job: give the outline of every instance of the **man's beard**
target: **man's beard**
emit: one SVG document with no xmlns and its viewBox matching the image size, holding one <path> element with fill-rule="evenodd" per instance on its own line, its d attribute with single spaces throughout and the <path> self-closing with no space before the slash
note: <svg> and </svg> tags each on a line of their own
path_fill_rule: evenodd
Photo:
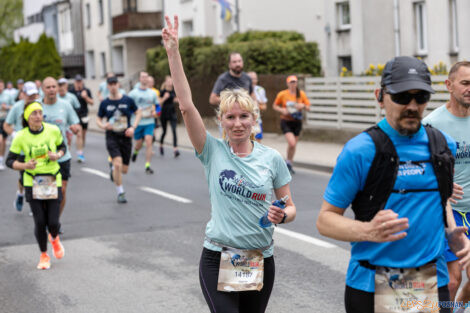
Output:
<svg viewBox="0 0 470 313">
<path fill-rule="evenodd" d="M 457 100 L 458 104 L 462 106 L 463 108 L 468 109 L 470 108 L 470 102 L 465 102 L 464 99 L 463 95 L 461 99 L 460 97 L 460 99 L 456 97 L 455 99 Z"/>
<path fill-rule="evenodd" d="M 398 128 L 397 130 L 401 135 L 405 136 L 409 136 L 414 134 L 417 133 L 420 128 L 421 124 L 421 119 L 422 119 L 419 112 L 415 111 L 408 110 L 401 113 L 398 121 L 400 121 L 405 118 L 416 118 L 419 120 L 418 124 L 416 128 L 407 128 L 401 127 L 401 123 L 397 123 Z"/>
<path fill-rule="evenodd" d="M 243 69 L 243 67 L 234 67 L 236 68 L 232 68 L 231 70 L 234 74 L 238 75 L 242 73 Z"/>
</svg>

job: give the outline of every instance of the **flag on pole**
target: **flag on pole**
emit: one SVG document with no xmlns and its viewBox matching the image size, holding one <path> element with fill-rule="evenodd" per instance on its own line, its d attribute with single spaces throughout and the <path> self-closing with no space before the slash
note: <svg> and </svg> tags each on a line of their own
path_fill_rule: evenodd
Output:
<svg viewBox="0 0 470 313">
<path fill-rule="evenodd" d="M 225 21 L 230 21 L 232 16 L 232 10 L 229 3 L 228 4 L 227 0 L 218 0 L 219 3 L 221 7 L 221 19 Z"/>
</svg>

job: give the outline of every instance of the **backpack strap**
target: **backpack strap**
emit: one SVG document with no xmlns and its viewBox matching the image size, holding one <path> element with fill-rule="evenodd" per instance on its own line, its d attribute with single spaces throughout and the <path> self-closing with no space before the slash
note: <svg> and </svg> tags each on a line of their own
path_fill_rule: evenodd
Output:
<svg viewBox="0 0 470 313">
<path fill-rule="evenodd" d="M 393 189 L 398 172 L 399 160 L 396 150 L 392 142 L 382 129 L 376 125 L 365 130 L 371 137 L 375 145 L 376 151 L 375 156 L 372 162 L 363 190 L 358 193 L 352 204 L 352 209 L 355 214 L 355 219 L 363 221 L 369 221 L 375 216 L 378 211 L 383 209 Z"/>
<path fill-rule="evenodd" d="M 428 138 L 432 164 L 438 184 L 439 191 L 441 199 L 441 204 L 443 208 L 445 227 L 448 226 L 447 222 L 446 209 L 447 201 L 452 194 L 453 190 L 453 177 L 455 160 L 448 146 L 445 136 L 437 129 L 429 125 L 424 125 Z"/>
</svg>

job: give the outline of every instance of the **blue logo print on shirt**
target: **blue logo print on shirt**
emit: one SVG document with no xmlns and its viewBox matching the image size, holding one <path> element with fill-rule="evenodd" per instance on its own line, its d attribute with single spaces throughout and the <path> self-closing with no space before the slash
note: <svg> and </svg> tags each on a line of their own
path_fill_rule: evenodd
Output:
<svg viewBox="0 0 470 313">
<path fill-rule="evenodd" d="M 254 200 L 262 201 L 266 200 L 266 194 L 258 193 L 254 192 L 248 189 L 257 189 L 263 186 L 258 186 L 248 181 L 247 179 L 240 175 L 240 177 L 234 170 L 223 170 L 219 175 L 219 184 L 222 191 L 227 192 L 234 194 L 240 195 L 240 196 Z"/>
</svg>

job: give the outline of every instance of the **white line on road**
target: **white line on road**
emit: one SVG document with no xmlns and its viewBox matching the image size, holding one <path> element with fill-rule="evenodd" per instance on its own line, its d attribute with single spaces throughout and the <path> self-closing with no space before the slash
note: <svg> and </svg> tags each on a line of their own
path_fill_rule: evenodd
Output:
<svg viewBox="0 0 470 313">
<path fill-rule="evenodd" d="M 146 192 L 152 193 L 160 196 L 165 197 L 169 199 L 183 203 L 192 203 L 192 200 L 188 199 L 175 195 L 156 189 L 148 187 L 142 186 L 141 185 L 140 189 Z"/>
<path fill-rule="evenodd" d="M 337 248 L 339 247 L 335 245 L 322 240 L 299 233 L 278 227 L 277 227 L 275 231 L 287 236 L 313 244 L 321 247 L 328 248 Z"/>
<path fill-rule="evenodd" d="M 107 174 L 101 171 L 95 169 L 84 167 L 81 168 L 82 171 L 90 173 L 104 178 L 109 179 L 109 174 Z"/>
</svg>

